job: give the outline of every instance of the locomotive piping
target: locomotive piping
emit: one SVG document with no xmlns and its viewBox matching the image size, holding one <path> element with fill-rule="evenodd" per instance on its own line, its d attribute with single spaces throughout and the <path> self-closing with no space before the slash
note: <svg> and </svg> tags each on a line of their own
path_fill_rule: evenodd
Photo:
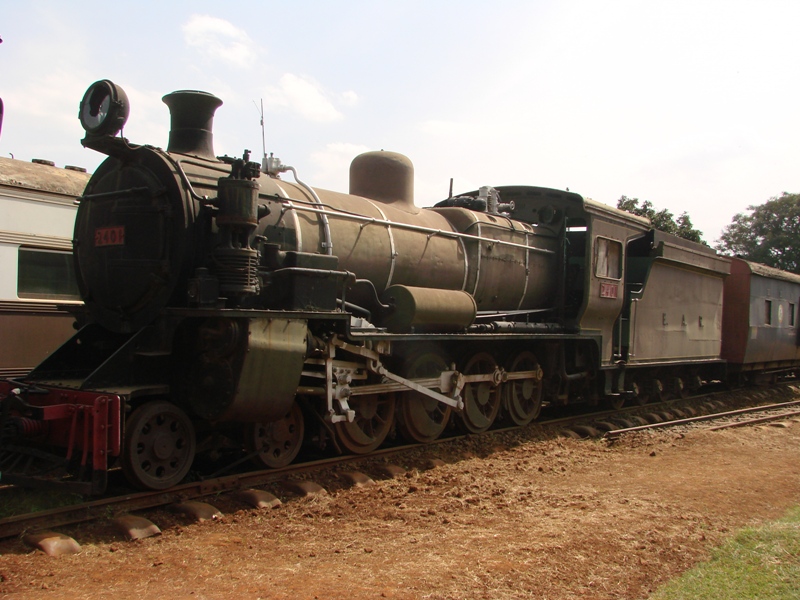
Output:
<svg viewBox="0 0 800 600">
<path fill-rule="evenodd" d="M 478 251 L 476 254 L 476 263 L 474 267 L 475 274 L 475 278 L 473 288 L 470 293 L 474 296 L 477 292 L 480 282 L 481 278 L 482 256 L 482 252 Z M 476 231 L 476 236 L 480 239 L 482 238 L 481 231 L 481 224 L 482 223 L 478 222 L 474 224 Z"/>
<path fill-rule="evenodd" d="M 333 246 L 329 222 L 326 213 L 320 212 L 324 238 L 323 246 L 327 255 L 333 255 Z M 324 206 L 320 198 L 312 188 L 304 182 L 300 180 L 294 167 L 284 165 L 283 170 L 291 171 L 297 184 L 304 188 L 307 192 L 308 191 L 318 205 Z"/>
<path fill-rule="evenodd" d="M 524 285 L 517 308 L 519 311 L 522 307 L 527 294 L 529 281 L 529 277 L 526 276 Z M 530 253 L 526 249 L 525 256 L 525 267 L 526 275 L 530 274 Z M 525 231 L 525 236 L 526 246 L 528 241 L 529 236 L 529 232 Z"/>
<path fill-rule="evenodd" d="M 324 206 L 321 200 L 314 190 L 307 184 L 299 179 L 296 169 L 290 165 L 285 165 L 276 157 L 271 154 L 263 159 L 261 171 L 270 175 L 276 176 L 282 172 L 291 171 L 296 182 L 299 185 L 309 193 L 317 205 Z M 327 255 L 333 255 L 333 245 L 329 222 L 325 213 L 321 213 L 320 219 L 323 230 L 323 240 L 322 245 Z"/>
<path fill-rule="evenodd" d="M 324 208 L 320 209 L 301 205 L 309 203 L 304 201 L 272 196 L 278 201 L 282 203 L 290 209 L 316 213 L 361 221 L 367 224 L 376 224 L 425 233 L 434 236 L 438 235 L 455 239 L 467 239 L 477 241 L 487 241 L 504 246 L 520 248 L 544 254 L 555 254 L 555 251 L 516 243 L 457 232 L 430 228 L 398 222 L 391 222 L 371 217 L 367 217 L 344 211 L 329 210 Z"/>
<path fill-rule="evenodd" d="M 398 253 L 396 249 L 394 235 L 390 224 L 387 228 L 387 234 L 389 242 L 390 258 L 390 266 L 387 281 L 385 287 L 387 288 L 391 285 L 395 270 Z M 368 201 L 379 213 L 384 220 L 388 221 L 385 213 L 379 205 L 368 199 Z M 360 227 L 364 227 L 369 223 L 362 223 Z"/>
</svg>

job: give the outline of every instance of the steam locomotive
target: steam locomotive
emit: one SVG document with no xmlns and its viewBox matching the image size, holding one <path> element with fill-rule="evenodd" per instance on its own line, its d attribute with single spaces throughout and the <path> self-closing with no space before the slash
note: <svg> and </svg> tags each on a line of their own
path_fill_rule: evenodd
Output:
<svg viewBox="0 0 800 600">
<path fill-rule="evenodd" d="M 666 394 L 679 395 L 726 376 L 733 366 L 723 353 L 723 297 L 732 262 L 708 248 L 652 229 L 649 221 L 565 191 L 531 186 L 484 187 L 419 209 L 413 199 L 413 166 L 405 156 L 385 151 L 362 153 L 351 164 L 349 194 L 311 188 L 273 154 L 256 163 L 245 149 L 241 157 L 215 156 L 211 123 L 221 100 L 205 92 L 179 91 L 162 98 L 172 112 L 168 148 L 134 144 L 118 135 L 130 112 L 125 91 L 106 79 L 90 86 L 80 103 L 79 116 L 86 133 L 83 145 L 107 155 L 80 197 L 73 242 L 75 270 L 85 309 L 78 332 L 22 380 L 0 382 L 0 470 L 3 482 L 32 486 L 55 479 L 81 493 L 103 493 L 109 469 L 119 464 L 130 483 L 144 489 L 166 489 L 182 481 L 201 452 L 246 457 L 265 467 L 282 467 L 294 460 L 304 443 L 362 455 L 373 451 L 396 433 L 413 442 L 432 442 L 450 427 L 479 434 L 499 420 L 524 426 L 538 416 L 543 404 L 645 401 Z M 800 278 L 783 273 L 767 294 L 781 318 L 770 325 L 784 352 L 779 356 L 736 355 L 739 376 L 792 369 L 798 359 L 795 318 Z M 754 338 L 746 334 L 736 348 Z"/>
</svg>

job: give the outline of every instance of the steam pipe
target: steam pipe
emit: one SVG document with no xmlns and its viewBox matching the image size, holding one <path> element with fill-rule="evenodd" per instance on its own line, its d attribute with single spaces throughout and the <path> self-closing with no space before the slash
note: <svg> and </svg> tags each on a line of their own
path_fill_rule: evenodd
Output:
<svg viewBox="0 0 800 600">
<path fill-rule="evenodd" d="M 279 158 L 275 158 L 271 153 L 269 157 L 264 157 L 262 164 L 262 172 L 272 175 L 276 175 L 282 172 L 291 171 L 296 182 L 311 195 L 315 203 L 324 209 L 325 206 L 314 190 L 307 184 L 299 179 L 295 168 L 291 166 L 282 164 Z M 326 255 L 333 255 L 332 247 L 333 247 L 331 232 L 327 215 L 322 209 L 319 213 L 323 228 L 323 234 L 324 240 L 322 244 Z"/>
</svg>

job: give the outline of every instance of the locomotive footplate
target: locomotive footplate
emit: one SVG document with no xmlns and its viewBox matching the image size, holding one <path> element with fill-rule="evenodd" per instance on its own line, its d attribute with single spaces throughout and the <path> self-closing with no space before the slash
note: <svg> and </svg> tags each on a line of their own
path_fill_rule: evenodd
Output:
<svg viewBox="0 0 800 600">
<path fill-rule="evenodd" d="M 92 481 L 77 481 L 60 478 L 67 472 L 70 463 L 66 458 L 29 447 L 4 444 L 0 450 L 0 484 L 17 486 L 32 489 L 45 489 L 57 486 L 64 491 L 85 495 L 98 494 L 105 490 L 107 480 L 106 471 L 92 472 Z"/>
<path fill-rule="evenodd" d="M 47 390 L 3 380 L 0 384 L 0 482 L 29 487 L 44 487 L 59 483 L 74 492 L 98 494 L 105 490 L 110 457 L 119 457 L 121 446 L 121 397 L 112 394 L 69 390 Z M 55 480 L 60 470 L 67 467 L 75 467 L 87 480 Z M 36 442 L 44 437 L 48 438 L 48 445 L 60 454 L 27 446 L 27 442 Z"/>
</svg>

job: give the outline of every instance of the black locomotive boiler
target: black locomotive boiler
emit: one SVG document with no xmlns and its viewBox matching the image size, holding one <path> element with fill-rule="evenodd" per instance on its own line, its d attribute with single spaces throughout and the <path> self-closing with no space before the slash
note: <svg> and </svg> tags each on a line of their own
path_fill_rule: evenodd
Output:
<svg viewBox="0 0 800 600">
<path fill-rule="evenodd" d="M 396 432 L 412 442 L 431 442 L 452 425 L 466 432 L 483 433 L 499 419 L 522 426 L 538 416 L 543 403 L 644 401 L 664 393 L 680 394 L 726 374 L 721 356 L 723 282 L 731 262 L 700 245 L 653 230 L 648 221 L 565 191 L 527 186 L 489 187 L 447 199 L 430 208 L 417 208 L 413 196 L 413 167 L 406 157 L 390 152 L 369 152 L 352 161 L 349 194 L 311 188 L 273 155 L 252 163 L 247 150 L 240 158 L 216 157 L 212 141 L 213 114 L 222 101 L 207 93 L 182 90 L 163 97 L 172 114 L 168 149 L 132 143 L 118 135 L 128 115 L 128 100 L 120 87 L 105 79 L 90 86 L 79 107 L 86 135 L 83 144 L 108 156 L 93 175 L 80 199 L 73 244 L 75 267 L 86 313 L 76 334 L 23 380 L 0 382 L 0 470 L 4 482 L 31 486 L 65 475 L 61 483 L 83 492 L 102 493 L 109 469 L 119 464 L 132 484 L 151 489 L 171 488 L 187 475 L 198 452 L 251 458 L 267 468 L 290 464 L 304 443 L 355 453 L 370 453 Z"/>
</svg>

